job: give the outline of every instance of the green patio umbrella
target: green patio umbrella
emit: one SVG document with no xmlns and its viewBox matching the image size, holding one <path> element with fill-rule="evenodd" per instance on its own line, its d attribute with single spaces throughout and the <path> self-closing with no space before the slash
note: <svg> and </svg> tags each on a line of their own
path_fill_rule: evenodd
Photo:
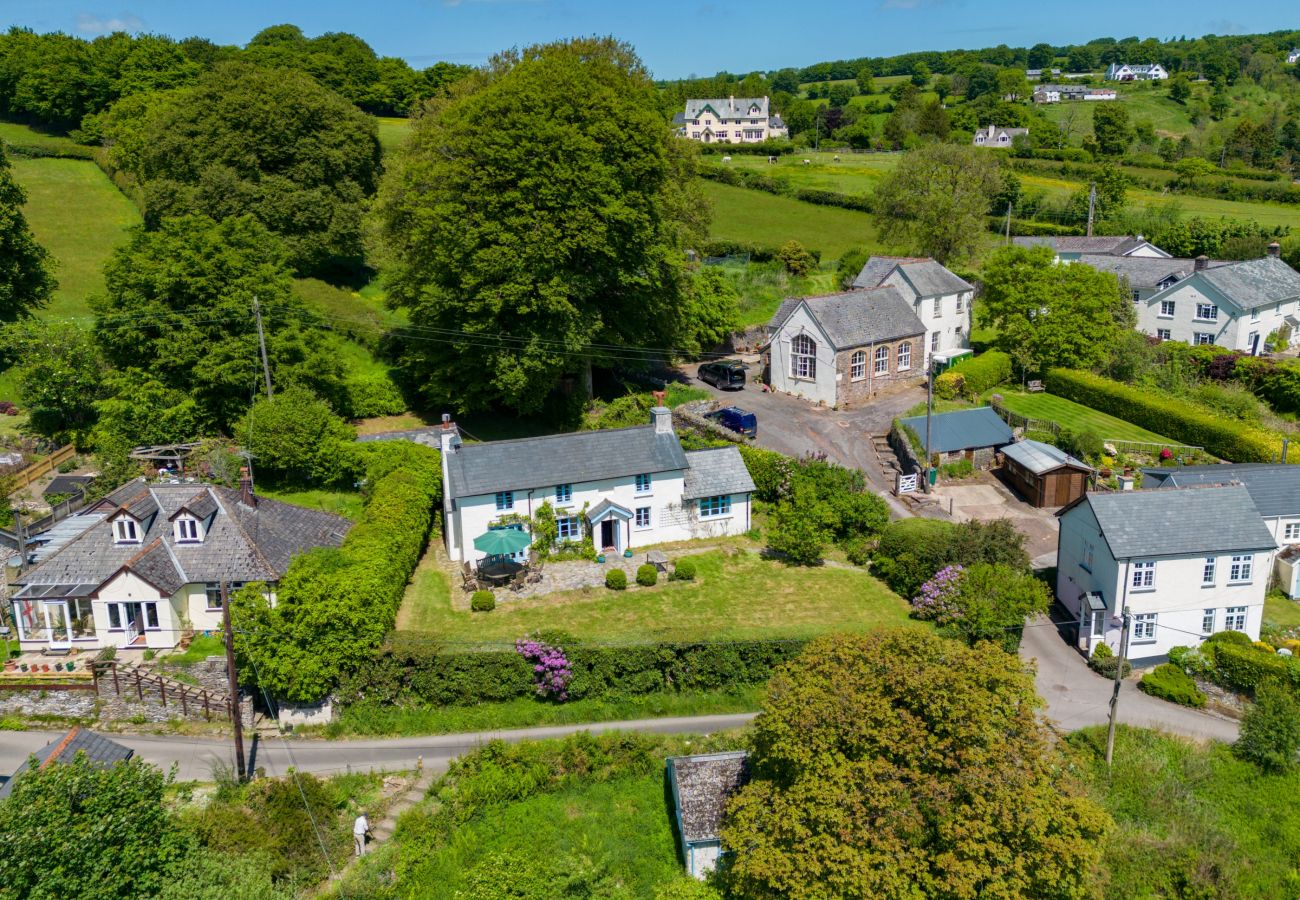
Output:
<svg viewBox="0 0 1300 900">
<path fill-rule="evenodd" d="M 507 555 L 521 551 L 530 546 L 532 539 L 531 535 L 519 529 L 502 528 L 489 531 L 475 538 L 473 542 L 476 549 L 492 556 Z"/>
</svg>

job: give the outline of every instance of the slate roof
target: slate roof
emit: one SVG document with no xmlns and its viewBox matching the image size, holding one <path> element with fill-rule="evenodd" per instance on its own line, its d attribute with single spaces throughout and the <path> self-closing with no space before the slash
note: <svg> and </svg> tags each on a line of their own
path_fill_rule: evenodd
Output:
<svg viewBox="0 0 1300 900">
<path fill-rule="evenodd" d="M 806 304 L 809 311 L 835 349 L 842 350 L 926 333 L 925 327 L 916 314 L 911 303 L 894 287 L 883 287 L 866 290 L 857 290 L 827 295 L 800 298 L 796 300 L 783 302 L 769 324 L 770 333 L 778 332 L 801 303 Z"/>
<path fill-rule="evenodd" d="M 973 140 L 977 142 L 981 135 L 986 141 L 991 141 L 1000 135 L 1004 134 L 1011 138 L 1024 134 L 1028 134 L 1028 128 L 1014 127 L 1001 127 L 990 125 L 985 128 L 977 129 Z"/>
<path fill-rule="evenodd" d="M 58 494 L 80 494 L 95 481 L 95 476 L 89 475 L 56 475 L 42 492 L 43 498 Z"/>
<path fill-rule="evenodd" d="M 749 109 L 751 105 L 757 104 L 761 110 L 753 117 L 767 118 L 769 114 L 769 102 L 767 97 L 750 98 L 737 97 L 733 98 L 721 98 L 687 99 L 685 106 L 685 119 L 698 119 L 705 107 L 709 107 L 721 118 L 728 119 L 750 117 Z"/>
<path fill-rule="evenodd" d="M 880 286 L 896 268 L 919 297 L 925 298 L 973 290 L 973 286 L 957 276 L 933 259 L 898 257 L 874 256 L 869 259 L 853 282 L 853 288 L 874 288 Z"/>
<path fill-rule="evenodd" d="M 1013 431 L 990 406 L 935 414 L 931 418 L 931 427 L 933 448 L 926 447 L 928 452 L 944 453 L 1000 446 L 1011 443 L 1014 439 Z M 902 424 L 914 428 L 924 447 L 926 438 L 926 417 L 922 415 L 901 420 Z"/>
<path fill-rule="evenodd" d="M 22 586 L 100 584 L 125 568 L 132 571 L 168 595 L 188 583 L 224 581 L 276 581 L 283 575 L 294 555 L 317 546 L 338 546 L 353 523 L 336 515 L 259 497 L 255 508 L 244 505 L 237 490 L 211 485 L 179 484 L 147 484 L 139 480 L 130 482 L 103 498 L 89 511 L 99 519 L 77 533 L 15 581 Z M 213 509 L 201 543 L 176 543 L 170 516 L 184 507 L 205 509 L 210 503 Z M 111 514 L 123 509 L 152 512 L 140 519 L 141 539 L 137 544 L 115 544 Z"/>
<path fill-rule="evenodd" d="M 1012 239 L 1014 245 L 1023 247 L 1044 246 L 1050 247 L 1057 253 L 1097 254 L 1111 256 L 1123 256 L 1148 243 L 1142 236 L 1017 236 Z"/>
<path fill-rule="evenodd" d="M 1256 463 L 1252 464 L 1217 464 L 1143 469 L 1143 486 L 1166 487 L 1186 487 L 1196 485 L 1221 485 L 1239 483 L 1245 487 L 1262 517 L 1300 516 L 1300 466 L 1285 464 Z"/>
<path fill-rule="evenodd" d="M 76 726 L 56 742 L 52 742 L 34 754 L 38 768 L 43 768 L 54 762 L 71 762 L 78 752 L 84 752 L 89 762 L 102 767 L 110 767 L 116 763 L 128 760 L 133 756 L 134 751 L 80 726 Z M 30 770 L 31 758 L 29 757 L 0 788 L 0 799 L 7 797 L 11 793 L 18 778 L 24 773 Z"/>
<path fill-rule="evenodd" d="M 685 453 L 689 466 L 685 473 L 683 499 L 691 500 L 728 494 L 751 493 L 757 489 L 736 445 L 721 448 L 693 451 Z"/>
<path fill-rule="evenodd" d="M 1258 259 L 1226 264 L 1200 272 L 1196 277 L 1202 278 L 1241 309 L 1246 310 L 1269 306 L 1285 301 L 1300 298 L 1300 274 L 1280 259 L 1272 256 L 1266 256 Z"/>
<path fill-rule="evenodd" d="M 1090 506 L 1113 556 L 1118 559 L 1238 552 L 1274 549 L 1276 543 L 1246 488 L 1240 485 L 1217 486 L 1109 492 L 1085 494 L 1080 502 Z M 1071 506 L 1063 509 L 1058 515 L 1067 515 Z"/>
<path fill-rule="evenodd" d="M 1195 261 L 1190 259 L 1126 256 L 1086 253 L 1079 256 L 1078 261 L 1101 271 L 1110 272 L 1126 280 L 1133 289 L 1154 289 L 1163 281 L 1171 276 L 1180 281 L 1195 272 Z M 1230 264 L 1222 261 L 1209 261 L 1208 266 L 1215 267 Z"/>
<path fill-rule="evenodd" d="M 81 535 L 85 531 L 105 518 L 103 511 L 91 513 L 85 512 L 65 518 L 41 533 L 31 536 L 29 547 L 34 545 L 34 549 L 30 550 L 29 557 L 33 563 L 38 563 Z"/>
<path fill-rule="evenodd" d="M 670 758 L 666 763 L 683 844 L 717 841 L 727 800 L 748 778 L 747 751 L 727 752 Z"/>
<path fill-rule="evenodd" d="M 653 425 L 586 431 L 530 438 L 463 445 L 447 458 L 450 497 L 457 498 L 507 491 L 517 491 L 567 484 L 687 469 L 687 460 L 675 433 L 657 434 Z"/>
<path fill-rule="evenodd" d="M 1025 439 L 1002 448 L 1003 455 L 1015 461 L 1032 473 L 1040 475 L 1065 466 L 1071 466 L 1087 471 L 1092 471 L 1089 466 L 1054 446 L 1030 439 Z"/>
</svg>

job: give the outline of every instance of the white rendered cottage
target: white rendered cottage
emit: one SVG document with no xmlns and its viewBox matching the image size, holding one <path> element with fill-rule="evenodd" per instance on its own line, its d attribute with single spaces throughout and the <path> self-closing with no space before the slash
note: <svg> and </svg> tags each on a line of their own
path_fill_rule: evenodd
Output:
<svg viewBox="0 0 1300 900">
<path fill-rule="evenodd" d="M 1079 622 L 1079 650 L 1089 654 L 1100 642 L 1119 652 L 1124 607 L 1132 614 L 1128 658 L 1138 664 L 1162 661 L 1174 646 L 1196 646 L 1213 632 L 1236 629 L 1258 640 L 1276 543 L 1244 485 L 1227 485 L 1085 494 L 1081 499 L 1059 511 L 1057 597 Z"/>
<path fill-rule="evenodd" d="M 755 487 L 737 447 L 685 452 L 674 430 L 671 411 L 659 405 L 651 410 L 651 424 L 627 428 L 586 431 L 524 439 L 465 444 L 448 416 L 436 433 L 442 453 L 444 489 L 444 534 L 449 557 L 456 562 L 475 562 L 485 555 L 474 547 L 474 539 L 491 529 L 504 527 L 531 530 L 529 524 L 543 503 L 555 511 L 559 541 L 580 541 L 589 533 L 596 549 L 614 552 L 666 542 L 739 534 L 751 528 L 750 501 Z"/>
<path fill-rule="evenodd" d="M 969 349 L 974 287 L 933 259 L 874 256 L 869 259 L 853 282 L 854 289 L 869 289 L 885 286 L 895 287 L 911 305 L 925 328 L 925 358 L 916 361 L 924 370 L 934 355 L 945 361 Z"/>
<path fill-rule="evenodd" d="M 1149 242 L 1141 235 L 1118 235 L 1114 236 L 1017 236 L 1012 239 L 1013 245 L 1021 247 L 1047 246 L 1052 249 L 1058 262 L 1081 261 L 1086 257 L 1103 256 L 1130 258 L 1170 258 L 1171 254 Z"/>
<path fill-rule="evenodd" d="M 687 99 L 681 119 L 674 119 L 679 133 L 690 139 L 705 143 L 756 143 L 788 135 L 788 129 L 780 117 L 772 111 L 768 97 L 742 98 L 729 97 L 725 98 Z"/>
<path fill-rule="evenodd" d="M 974 146 L 1002 148 L 1012 148 L 1016 136 L 1029 134 L 1028 128 L 1007 127 L 1001 127 L 990 125 L 985 128 L 977 129 L 972 142 Z"/>
<path fill-rule="evenodd" d="M 1165 80 L 1169 78 L 1169 72 L 1159 63 L 1149 64 L 1139 64 L 1111 63 L 1103 78 L 1108 81 L 1136 81 Z"/>
</svg>

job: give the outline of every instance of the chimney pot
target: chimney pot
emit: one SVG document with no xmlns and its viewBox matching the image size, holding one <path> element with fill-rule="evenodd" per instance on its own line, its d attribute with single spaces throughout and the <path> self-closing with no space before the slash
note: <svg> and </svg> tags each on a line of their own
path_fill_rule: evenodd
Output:
<svg viewBox="0 0 1300 900">
<path fill-rule="evenodd" d="M 1199 271 L 1206 269 L 1208 265 L 1208 257 L 1203 254 L 1196 257 L 1194 261 L 1194 270 Z"/>
<path fill-rule="evenodd" d="M 1280 258 L 1280 244 L 1276 241 L 1272 241 L 1267 248 L 1267 255 L 1276 258 Z"/>
<path fill-rule="evenodd" d="M 442 427 L 443 430 L 449 430 L 451 426 L 451 416 L 447 413 L 443 413 L 441 417 Z"/>
<path fill-rule="evenodd" d="M 652 392 L 656 405 L 661 407 L 665 405 L 666 392 L 661 390 Z"/>
</svg>

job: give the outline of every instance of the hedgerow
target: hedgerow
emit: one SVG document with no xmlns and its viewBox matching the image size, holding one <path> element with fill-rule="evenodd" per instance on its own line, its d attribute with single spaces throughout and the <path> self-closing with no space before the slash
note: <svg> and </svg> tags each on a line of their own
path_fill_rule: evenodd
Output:
<svg viewBox="0 0 1300 900">
<path fill-rule="evenodd" d="M 1272 462 L 1280 456 L 1281 440 L 1278 435 L 1218 416 L 1192 404 L 1142 388 L 1133 387 L 1083 371 L 1057 368 L 1046 372 L 1045 387 L 1050 392 L 1132 423 L 1158 423 L 1160 432 L 1185 444 L 1200 446 L 1213 455 L 1235 462 Z"/>
<path fill-rule="evenodd" d="M 986 391 L 1010 380 L 1012 373 L 1012 362 L 1009 355 L 1001 351 L 990 350 L 959 362 L 935 379 L 934 393 L 942 399 L 955 399 L 958 395 L 975 400 Z"/>
</svg>

